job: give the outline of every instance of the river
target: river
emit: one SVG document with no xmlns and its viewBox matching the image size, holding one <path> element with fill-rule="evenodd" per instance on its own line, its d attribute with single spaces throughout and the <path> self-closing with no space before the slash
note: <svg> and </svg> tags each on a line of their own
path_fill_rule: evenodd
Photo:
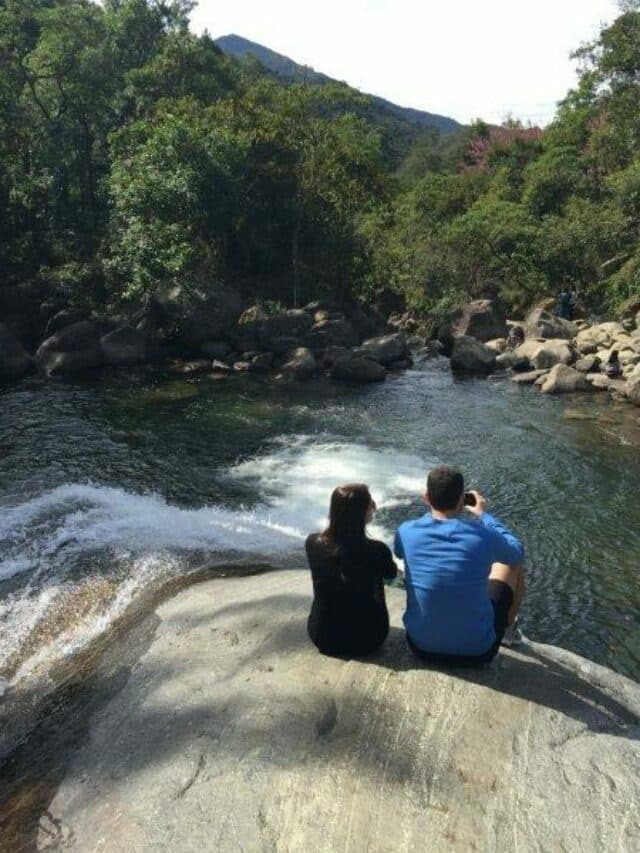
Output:
<svg viewBox="0 0 640 853">
<path fill-rule="evenodd" d="M 389 378 L 385 384 L 356 388 L 319 381 L 287 387 L 250 377 L 215 382 L 207 376 L 186 381 L 153 371 L 98 375 L 81 381 L 42 383 L 32 380 L 0 390 L 0 692 L 31 678 L 46 679 L 54 664 L 68 657 L 106 629 L 135 599 L 166 581 L 204 565 L 304 567 L 303 539 L 324 524 L 331 488 L 345 482 L 368 482 L 379 507 L 372 532 L 390 542 L 397 523 L 420 514 L 425 471 L 437 461 L 462 466 L 469 485 L 487 493 L 492 509 L 521 535 L 526 544 L 528 592 L 521 619 L 525 634 L 538 641 L 564 646 L 640 681 L 640 500 L 640 427 L 637 409 L 598 397 L 551 399 L 501 378 L 458 381 L 451 376 L 446 360 L 436 360 Z"/>
</svg>

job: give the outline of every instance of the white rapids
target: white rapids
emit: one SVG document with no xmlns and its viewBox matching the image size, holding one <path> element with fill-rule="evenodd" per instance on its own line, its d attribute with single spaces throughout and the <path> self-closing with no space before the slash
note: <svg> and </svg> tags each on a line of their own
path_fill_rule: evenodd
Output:
<svg viewBox="0 0 640 853">
<path fill-rule="evenodd" d="M 303 541 L 308 532 L 320 529 L 326 522 L 330 492 L 337 485 L 350 482 L 367 482 L 380 509 L 411 503 L 423 486 L 426 461 L 407 454 L 370 448 L 360 444 L 303 436 L 284 438 L 271 443 L 269 451 L 219 473 L 221 479 L 249 486 L 257 500 L 251 507 L 205 506 L 191 510 L 172 505 L 158 494 L 137 494 L 98 484 L 66 484 L 17 505 L 2 508 L 0 516 L 0 582 L 9 589 L 0 601 L 0 676 L 11 684 L 32 673 L 44 676 L 52 661 L 70 654 L 107 628 L 139 594 L 163 581 L 206 563 L 250 565 L 259 562 L 279 567 L 304 565 Z M 389 540 L 393 531 L 374 523 L 371 534 Z"/>
</svg>

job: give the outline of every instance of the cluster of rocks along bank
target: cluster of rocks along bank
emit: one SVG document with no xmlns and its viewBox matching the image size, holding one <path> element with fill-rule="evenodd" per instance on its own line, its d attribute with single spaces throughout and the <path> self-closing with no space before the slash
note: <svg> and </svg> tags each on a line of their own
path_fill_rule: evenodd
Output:
<svg viewBox="0 0 640 853">
<path fill-rule="evenodd" d="M 478 300 L 465 307 L 440 329 L 439 335 L 444 351 L 450 356 L 452 369 L 457 372 L 486 375 L 501 370 L 509 371 L 514 383 L 535 385 L 544 393 L 607 391 L 616 398 L 640 405 L 640 301 L 629 306 L 628 315 L 621 320 L 590 324 L 583 320 L 569 321 L 557 317 L 544 307 L 536 307 L 521 321 L 508 320 L 497 304 L 490 300 Z M 614 350 L 618 352 L 621 375 L 611 379 L 602 371 Z"/>
<path fill-rule="evenodd" d="M 48 320 L 47 335 L 32 357 L 6 325 L 0 324 L 0 380 L 17 378 L 35 369 L 46 376 L 72 375 L 102 367 L 125 367 L 155 361 L 169 362 L 171 371 L 187 377 L 203 373 L 218 379 L 241 374 L 261 374 L 285 381 L 303 381 L 318 375 L 355 383 L 382 382 L 389 371 L 412 367 L 415 352 L 421 358 L 443 355 L 449 357 L 452 370 L 461 374 L 484 375 L 507 370 L 515 383 L 536 385 L 545 393 L 604 391 L 640 406 L 640 300 L 630 304 L 623 319 L 590 325 L 584 319 L 570 322 L 553 315 L 544 305 L 533 309 L 522 321 L 508 320 L 498 301 L 476 299 L 448 317 L 431 335 L 417 333 L 421 326 L 413 316 L 388 313 L 388 307 L 367 309 L 355 303 L 340 311 L 328 303 L 314 302 L 304 308 L 268 313 L 258 304 L 245 309 L 238 292 L 220 287 L 214 297 L 185 297 L 174 291 L 163 302 L 152 300 L 131 315 L 97 319 L 76 319 L 67 311 L 60 311 Z M 612 379 L 600 370 L 614 350 L 618 351 L 622 374 Z"/>
<path fill-rule="evenodd" d="M 48 335 L 31 357 L 6 325 L 0 325 L 0 378 L 19 378 L 34 369 L 48 377 L 74 375 L 101 367 L 122 367 L 143 364 L 150 361 L 169 361 L 172 371 L 184 375 L 207 373 L 219 377 L 245 373 L 268 374 L 284 380 L 303 380 L 322 373 L 335 379 L 356 382 L 377 382 L 385 379 L 388 370 L 406 368 L 412 364 L 407 334 L 391 325 L 380 312 L 353 305 L 346 311 L 335 311 L 330 305 L 317 302 L 302 308 L 267 314 L 259 304 L 243 310 L 242 299 L 233 291 L 221 288 L 215 298 L 191 299 L 186 306 L 177 297 L 164 303 L 152 301 L 143 309 L 129 316 L 68 321 L 71 317 L 66 310 L 53 317 L 48 324 Z"/>
</svg>

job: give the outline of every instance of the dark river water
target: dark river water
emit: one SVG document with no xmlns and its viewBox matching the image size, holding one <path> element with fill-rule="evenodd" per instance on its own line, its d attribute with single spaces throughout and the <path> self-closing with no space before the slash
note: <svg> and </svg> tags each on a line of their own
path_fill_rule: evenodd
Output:
<svg viewBox="0 0 640 853">
<path fill-rule="evenodd" d="M 422 512 L 420 497 L 426 468 L 440 461 L 462 466 L 469 484 L 487 493 L 492 509 L 526 541 L 528 592 L 522 614 L 523 629 L 532 639 L 563 646 L 640 680 L 640 410 L 598 397 L 551 399 L 502 379 L 455 381 L 444 362 L 431 362 L 369 388 L 342 387 L 322 381 L 287 388 L 250 378 L 214 382 L 211 378 L 177 379 L 150 372 L 98 376 L 82 382 L 17 385 L 0 390 L 0 691 L 31 677 L 45 678 L 53 665 L 102 632 L 136 598 L 164 581 L 208 563 L 304 568 L 303 536 L 324 524 L 331 488 L 343 482 L 368 482 L 379 507 L 372 532 L 390 542 L 397 523 Z"/>
</svg>

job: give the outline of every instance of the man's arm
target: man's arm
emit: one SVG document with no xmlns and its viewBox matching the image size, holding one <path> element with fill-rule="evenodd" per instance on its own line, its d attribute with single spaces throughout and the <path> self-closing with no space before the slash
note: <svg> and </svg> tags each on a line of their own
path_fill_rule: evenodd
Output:
<svg viewBox="0 0 640 853">
<path fill-rule="evenodd" d="M 521 541 L 497 519 L 486 511 L 487 501 L 478 491 L 472 492 L 476 499 L 475 504 L 466 507 L 491 534 L 492 554 L 492 562 L 499 562 L 511 566 L 517 566 L 522 564 L 524 560 L 524 547 Z"/>
<path fill-rule="evenodd" d="M 485 511 L 480 518 L 480 522 L 487 530 L 491 531 L 492 553 L 492 561 L 503 563 L 510 566 L 522 565 L 524 558 L 524 547 L 520 539 L 507 528 L 497 519 L 489 513 Z"/>
</svg>

